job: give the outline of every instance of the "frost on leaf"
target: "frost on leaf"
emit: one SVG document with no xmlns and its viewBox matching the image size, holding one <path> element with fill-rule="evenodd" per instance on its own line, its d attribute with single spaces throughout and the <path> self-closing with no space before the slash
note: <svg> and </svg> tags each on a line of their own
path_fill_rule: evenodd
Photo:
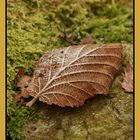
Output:
<svg viewBox="0 0 140 140">
<path fill-rule="evenodd" d="M 58 49 L 51 51 L 53 52 L 48 52 L 43 55 L 38 62 L 35 67 L 33 76 L 31 81 L 27 89 L 27 93 L 34 98 L 29 102 L 28 101 L 27 106 L 31 106 L 38 98 L 42 102 L 44 102 L 50 105 L 55 104 L 62 107 L 68 106 L 73 107 L 78 107 L 84 104 L 85 100 L 89 99 L 97 94 L 107 94 L 112 81 L 115 75 L 119 69 L 121 64 L 121 60 L 122 46 L 119 44 L 112 44 L 100 45 L 87 44 L 81 45 L 70 46 L 66 48 Z"/>
</svg>

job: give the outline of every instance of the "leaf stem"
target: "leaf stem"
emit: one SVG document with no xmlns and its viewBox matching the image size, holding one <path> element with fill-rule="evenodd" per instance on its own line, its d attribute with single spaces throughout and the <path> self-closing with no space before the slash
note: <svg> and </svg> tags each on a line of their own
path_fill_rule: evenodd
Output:
<svg viewBox="0 0 140 140">
<path fill-rule="evenodd" d="M 26 104 L 26 106 L 30 107 L 35 103 L 38 98 L 40 94 L 37 94 L 33 99 Z"/>
</svg>

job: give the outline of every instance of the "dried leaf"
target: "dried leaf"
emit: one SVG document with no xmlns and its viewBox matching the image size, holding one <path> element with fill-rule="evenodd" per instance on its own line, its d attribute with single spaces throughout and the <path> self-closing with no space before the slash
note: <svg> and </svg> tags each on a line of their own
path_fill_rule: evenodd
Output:
<svg viewBox="0 0 140 140">
<path fill-rule="evenodd" d="M 94 40 L 92 36 L 90 35 L 89 35 L 86 37 L 82 40 L 81 40 L 80 44 L 84 44 L 82 45 L 87 44 L 92 44 Z"/>
<path fill-rule="evenodd" d="M 16 87 L 20 88 L 21 92 L 18 94 L 14 96 L 14 101 L 17 102 L 21 102 L 19 101 L 24 102 L 24 99 L 22 98 L 28 98 L 29 96 L 28 92 L 26 92 L 26 88 L 27 88 L 29 83 L 31 79 L 31 77 L 26 75 L 24 75 L 24 69 L 19 69 L 19 70 L 16 77 L 16 83 L 17 81 L 16 86 Z"/>
<path fill-rule="evenodd" d="M 27 93 L 23 91 L 21 93 L 14 96 L 14 100 L 15 102 L 19 102 L 23 104 L 27 101 L 24 101 L 27 99 L 24 99 L 29 97 L 29 95 L 27 95 Z"/>
<path fill-rule="evenodd" d="M 30 76 L 25 75 L 23 76 L 22 76 L 17 84 L 17 87 L 21 88 L 21 90 L 25 90 L 23 89 L 26 88 L 28 85 L 31 78 Z"/>
<path fill-rule="evenodd" d="M 17 75 L 15 76 L 19 78 L 20 77 L 24 76 L 24 69 L 22 68 L 21 67 L 18 71 Z"/>
<path fill-rule="evenodd" d="M 122 46 L 119 44 L 111 44 L 103 45 L 99 46 L 99 45 L 88 44 L 86 45 L 82 45 L 72 46 L 65 48 L 53 50 L 53 51 L 49 53 L 45 53 L 40 59 L 34 70 L 33 78 L 27 89 L 27 93 L 34 98 L 29 102 L 28 101 L 27 106 L 31 106 L 37 99 L 50 105 L 55 104 L 63 107 L 67 106 L 74 107 L 74 106 L 78 107 L 84 104 L 85 100 L 94 96 L 97 94 L 107 94 L 112 81 L 115 75 L 119 69 L 121 64 L 121 60 Z"/>
<path fill-rule="evenodd" d="M 124 88 L 126 92 L 133 92 L 133 69 L 131 65 L 129 64 L 126 66 L 124 78 L 122 84 L 122 88 Z"/>
</svg>

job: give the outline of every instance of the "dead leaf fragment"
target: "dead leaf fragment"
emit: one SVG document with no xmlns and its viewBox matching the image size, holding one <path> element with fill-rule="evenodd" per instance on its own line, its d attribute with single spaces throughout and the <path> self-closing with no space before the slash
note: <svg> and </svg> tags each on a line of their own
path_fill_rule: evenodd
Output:
<svg viewBox="0 0 140 140">
<path fill-rule="evenodd" d="M 31 96 L 27 95 L 27 93 L 23 91 L 22 92 L 14 96 L 14 101 L 17 102 L 21 102 L 19 103 L 24 104 L 26 102 L 26 98 L 29 98 Z"/>
<path fill-rule="evenodd" d="M 87 44 L 92 44 L 94 40 L 93 37 L 94 36 L 89 35 L 87 36 L 82 40 L 81 41 L 80 43 L 81 45 L 84 44 L 82 45 Z"/>
<path fill-rule="evenodd" d="M 25 90 L 23 89 L 26 88 L 28 85 L 31 78 L 30 76 L 25 75 L 23 76 L 22 76 L 17 84 L 17 87 L 21 88 L 21 90 Z"/>
<path fill-rule="evenodd" d="M 109 88 L 112 82 L 115 75 L 119 69 L 121 64 L 121 60 L 122 48 L 121 44 L 108 44 L 100 45 L 87 44 L 81 45 L 70 46 L 66 48 L 56 49 L 49 53 L 48 52 L 43 55 L 35 66 L 33 76 L 29 86 L 25 91 L 34 98 L 31 101 L 27 103 L 27 106 L 31 106 L 38 98 L 42 102 L 44 102 L 50 105 L 55 104 L 62 107 L 68 106 L 73 107 L 78 107 L 84 104 L 85 100 L 89 99 L 97 94 L 108 94 Z"/>
<path fill-rule="evenodd" d="M 122 84 L 122 88 L 124 88 L 126 92 L 133 92 L 133 69 L 131 65 L 129 63 L 126 67 L 124 77 Z"/>
<path fill-rule="evenodd" d="M 21 67 L 18 71 L 18 72 L 16 76 L 18 78 L 24 76 L 24 69 L 22 68 Z"/>
<path fill-rule="evenodd" d="M 31 79 L 31 77 L 27 75 L 24 74 L 24 69 L 21 68 L 21 70 L 20 68 L 16 76 L 16 87 L 20 88 L 20 91 L 22 91 L 18 94 L 14 96 L 14 101 L 17 102 L 24 102 L 24 98 L 28 98 L 29 96 L 29 95 L 26 91 L 26 89 L 28 86 Z"/>
</svg>

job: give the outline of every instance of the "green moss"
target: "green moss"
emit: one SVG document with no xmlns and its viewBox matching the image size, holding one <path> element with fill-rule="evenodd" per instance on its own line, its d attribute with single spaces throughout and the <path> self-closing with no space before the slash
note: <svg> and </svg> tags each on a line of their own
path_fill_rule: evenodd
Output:
<svg viewBox="0 0 140 140">
<path fill-rule="evenodd" d="M 7 34 L 7 53 L 8 51 L 7 58 L 8 58 L 7 65 L 8 69 L 7 76 L 8 87 L 7 100 L 8 124 L 8 133 L 7 135 L 13 139 L 21 139 L 21 128 L 27 119 L 27 117 L 30 118 L 31 110 L 26 108 L 27 107 L 22 107 L 17 110 L 18 106 L 13 100 L 13 96 L 17 94 L 14 89 L 15 85 L 14 80 L 17 72 L 20 67 L 24 68 L 25 72 L 29 74 L 31 70 L 33 65 L 45 51 L 60 47 L 64 47 L 69 45 L 69 43 L 64 41 L 60 38 L 64 33 L 64 28 L 72 41 L 73 42 L 78 42 L 88 34 L 92 34 L 95 39 L 95 43 L 105 43 L 120 42 L 130 44 L 132 44 L 133 40 L 132 31 L 133 24 L 132 19 L 132 0 L 127 0 L 119 1 L 115 3 L 107 0 L 83 0 L 79 1 L 75 0 L 70 1 L 68 0 L 48 1 L 44 0 L 40 1 L 36 0 L 8 0 L 8 18 L 7 23 L 8 27 Z M 128 63 L 129 57 L 133 57 L 126 54 L 124 56 L 125 60 L 123 63 L 124 67 Z M 84 128 L 78 131 L 86 133 Z M 129 52 L 131 49 L 128 50 L 126 46 L 126 50 Z M 60 129 L 59 133 L 63 134 Z"/>
<path fill-rule="evenodd" d="M 8 124 L 8 128 L 7 130 L 8 136 L 9 134 L 11 138 L 16 140 L 20 140 L 24 137 L 19 133 L 21 133 L 20 130 L 21 126 L 27 121 L 30 114 L 31 114 L 31 110 L 30 110 L 25 107 L 16 106 L 16 110 L 14 111 L 17 111 L 13 114 L 12 114 L 10 118 L 9 117 L 10 120 Z M 11 134 L 11 130 L 12 128 L 12 132 Z"/>
</svg>

